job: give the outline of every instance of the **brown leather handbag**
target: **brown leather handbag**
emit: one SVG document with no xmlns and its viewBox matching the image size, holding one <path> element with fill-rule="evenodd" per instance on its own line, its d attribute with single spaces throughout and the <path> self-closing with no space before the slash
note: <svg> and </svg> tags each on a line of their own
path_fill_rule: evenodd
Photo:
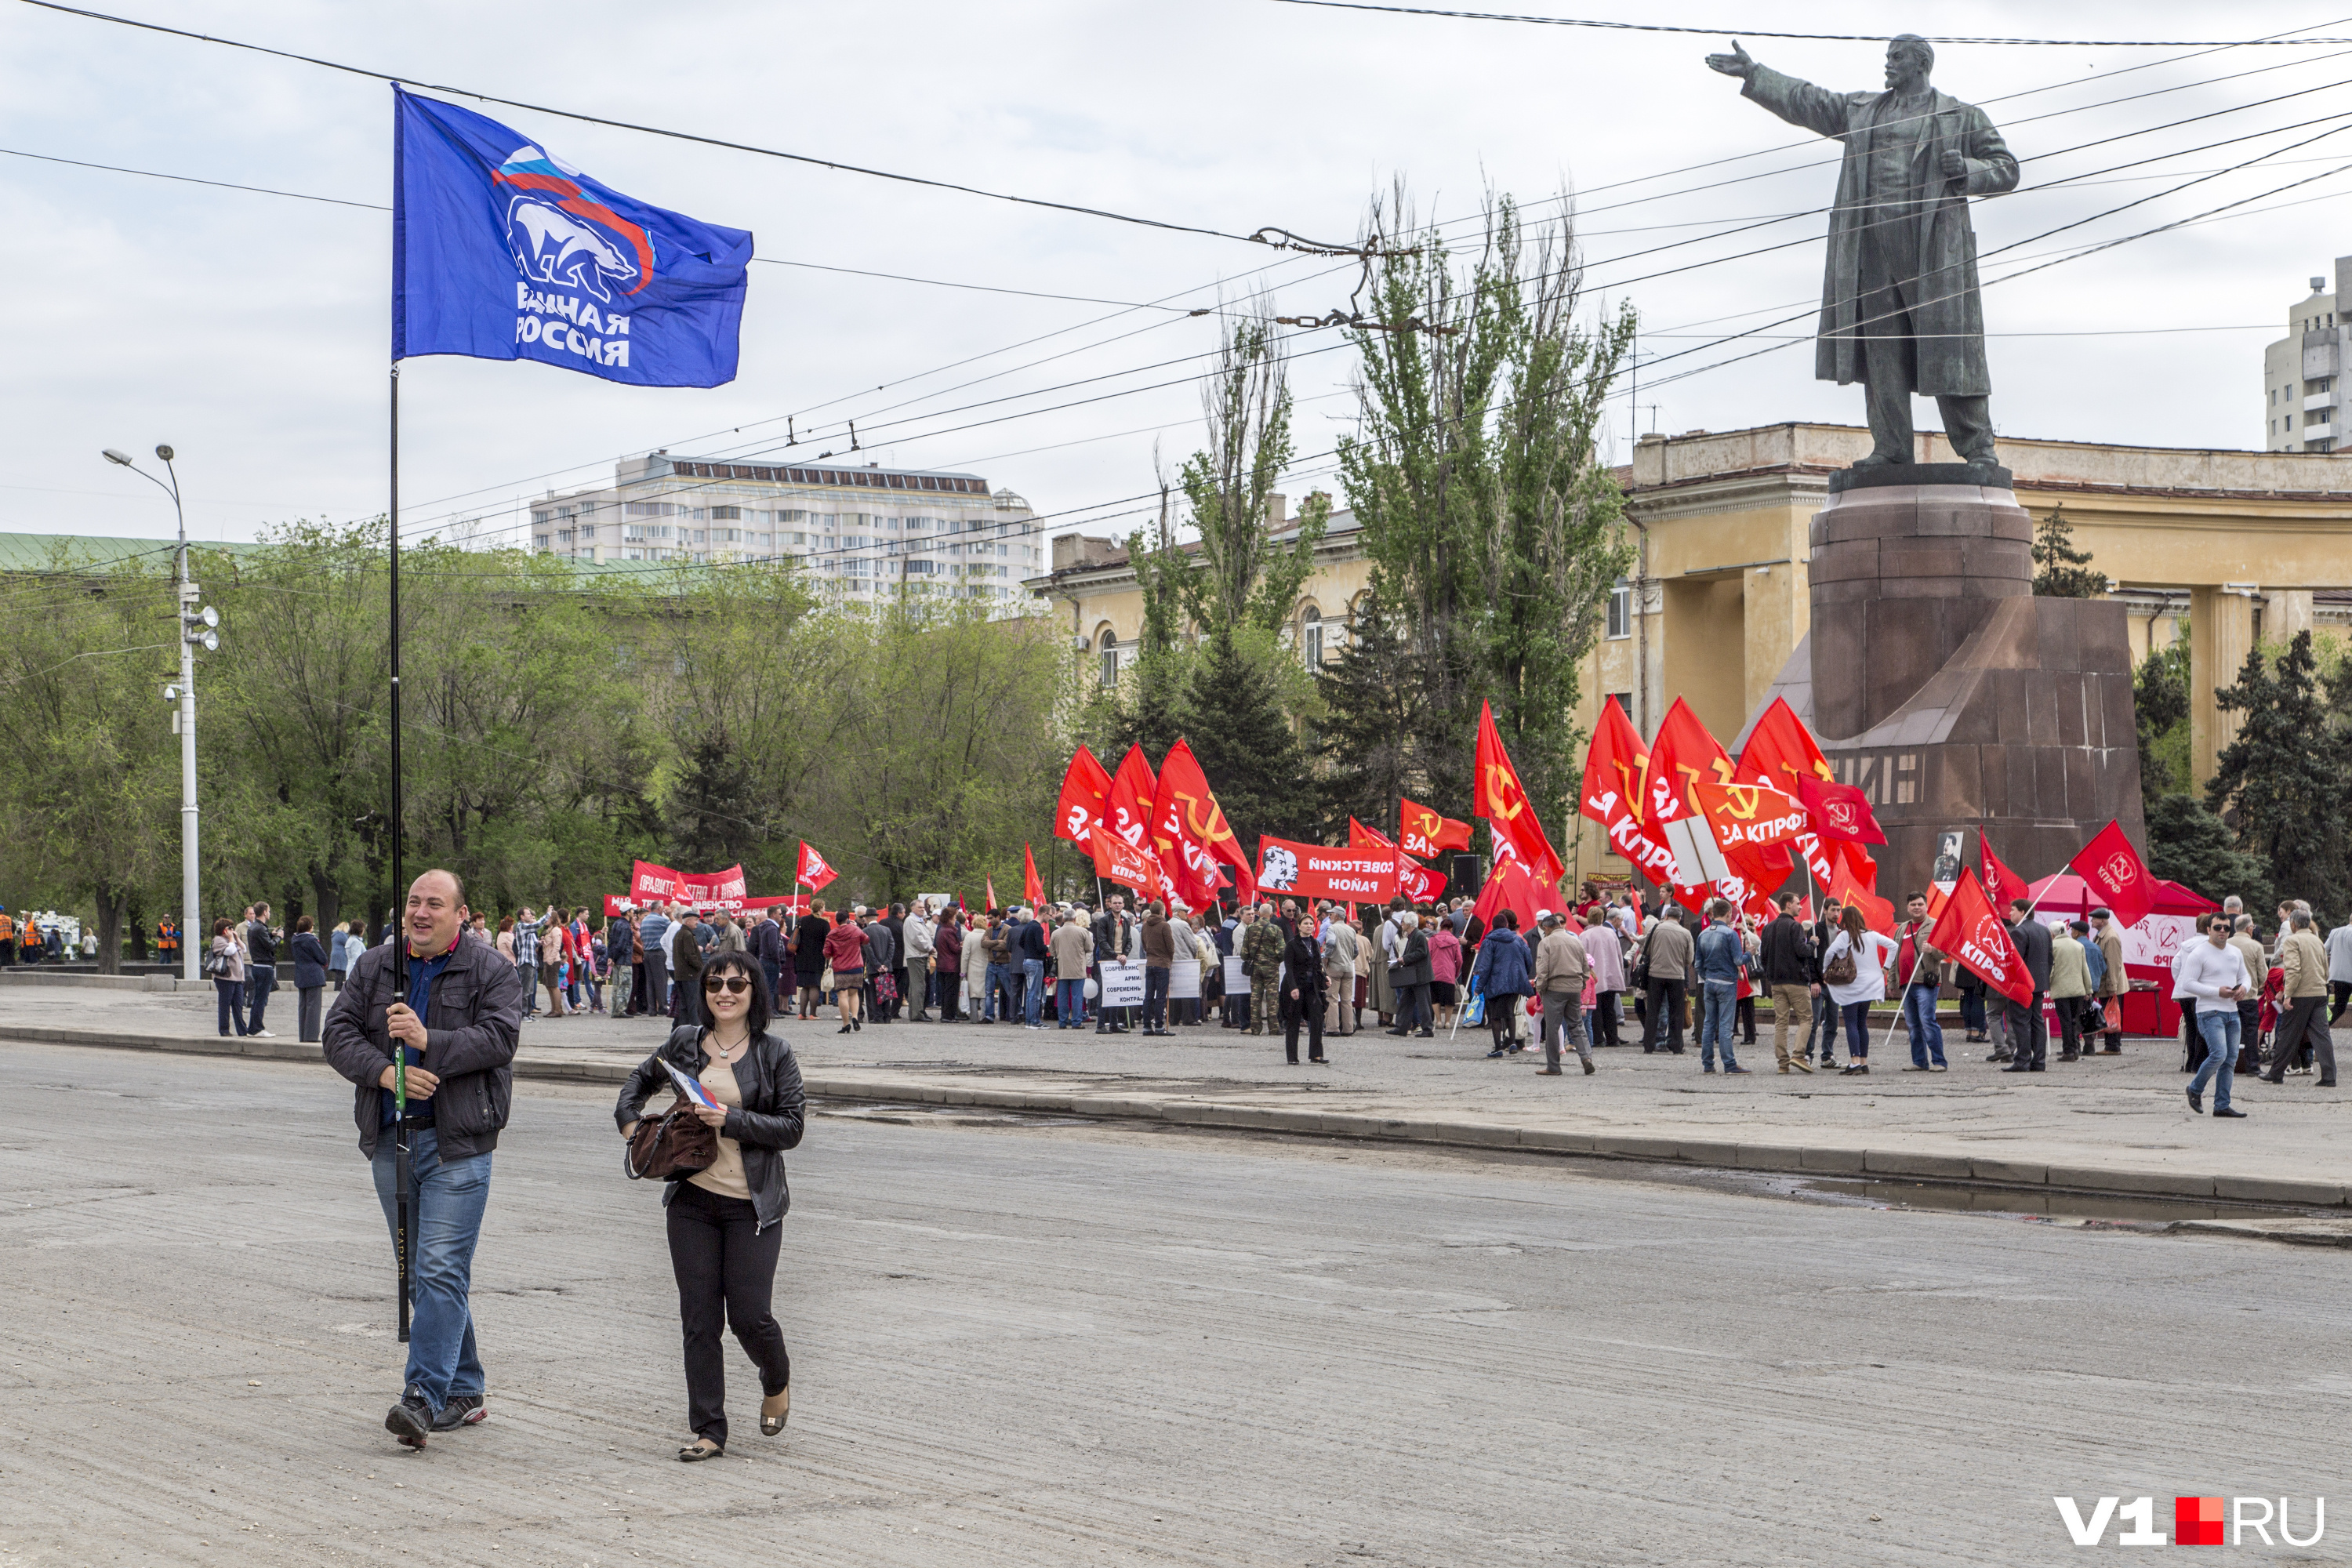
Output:
<svg viewBox="0 0 2352 1568">
<path fill-rule="evenodd" d="M 630 1179 L 668 1179 L 709 1168 L 717 1160 L 717 1133 L 695 1114 L 691 1102 L 681 1094 L 668 1110 L 658 1117 L 642 1116 L 627 1142 L 624 1166 Z"/>
</svg>

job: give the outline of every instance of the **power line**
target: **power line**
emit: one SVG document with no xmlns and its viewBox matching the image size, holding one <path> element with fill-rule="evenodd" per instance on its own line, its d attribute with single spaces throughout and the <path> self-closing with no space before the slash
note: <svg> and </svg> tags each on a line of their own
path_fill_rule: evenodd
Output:
<svg viewBox="0 0 2352 1568">
<path fill-rule="evenodd" d="M 415 82 L 410 78 L 373 68 L 61 4 L 57 0 L 21 0 L 25 4 L 67 15 L 273 57 L 399 86 L 413 85 L 424 89 L 575 121 L 897 182 L 1153 228 L 1323 254 L 1354 253 L 1353 247 L 1321 246 L 1270 224 L 1245 235 L 1074 204 L 992 191 L 962 184 L 878 169 L 696 133 L 624 121 L 498 96 L 466 88 Z"/>
<path fill-rule="evenodd" d="M 1617 31 L 1749 37 L 1819 41 L 1888 42 L 1890 35 L 1790 32 L 1547 16 L 1439 9 L 1373 3 L 1370 0 L 1280 0 L 1287 4 L 1405 15 L 1556 26 Z M 1934 44 L 2094 47 L 2140 47 L 2221 48 L 2264 45 L 2326 45 L 2352 43 L 2348 37 L 2283 38 L 2273 37 L 2240 40 L 2096 40 L 2000 37 L 1929 36 L 1924 40 Z"/>
</svg>

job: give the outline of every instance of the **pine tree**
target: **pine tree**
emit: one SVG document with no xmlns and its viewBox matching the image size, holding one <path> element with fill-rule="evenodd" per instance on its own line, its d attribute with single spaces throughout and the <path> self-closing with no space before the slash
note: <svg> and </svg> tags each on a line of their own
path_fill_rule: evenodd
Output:
<svg viewBox="0 0 2352 1568">
<path fill-rule="evenodd" d="M 2171 748 L 2164 744 L 2189 718 L 2189 645 L 2178 642 L 2150 654 L 2135 670 L 2135 711 L 2143 795 L 2150 797 L 2189 789 L 2190 781 L 2175 769 L 2166 753 Z"/>
<path fill-rule="evenodd" d="M 1322 760 L 1320 837 L 1324 842 L 1339 843 L 1350 816 L 1387 831 L 1401 799 L 1424 787 L 1417 770 L 1415 741 L 1425 721 L 1423 689 L 1394 617 L 1374 597 L 1361 607 L 1339 652 L 1315 677 L 1325 711 L 1316 726 L 1317 749 Z"/>
<path fill-rule="evenodd" d="M 1229 625 L 1214 632 L 1194 668 L 1186 691 L 1186 735 L 1227 818 L 1244 847 L 1254 851 L 1257 834 L 1303 840 L 1312 833 L 1317 815 L 1316 786 L 1270 676 L 1245 656 Z"/>
<path fill-rule="evenodd" d="M 2258 858 L 2233 849 L 2229 826 L 2191 794 L 2170 794 L 2149 799 L 2146 811 L 2149 868 L 2156 874 L 2217 900 L 2235 893 L 2249 910 L 2266 912 L 2274 907 L 2268 870 Z"/>
<path fill-rule="evenodd" d="M 2319 695 L 2311 633 L 2300 631 L 2269 668 L 2260 648 L 2250 651 L 2236 683 L 2215 693 L 2220 710 L 2243 714 L 2236 738 L 2221 752 L 2207 790 L 2207 805 L 2232 824 L 2238 848 L 2263 862 L 2277 892 L 2340 907 L 2345 870 L 2345 805 L 2342 777 L 2329 743 L 2326 711 Z"/>
<path fill-rule="evenodd" d="M 2031 555 L 2037 569 L 2032 587 L 2036 595 L 2074 598 L 2097 598 L 2108 593 L 2111 582 L 2105 574 L 2088 569 L 2092 553 L 2075 548 L 2072 542 L 2072 525 L 2064 520 L 2061 503 L 2040 524 Z"/>
</svg>

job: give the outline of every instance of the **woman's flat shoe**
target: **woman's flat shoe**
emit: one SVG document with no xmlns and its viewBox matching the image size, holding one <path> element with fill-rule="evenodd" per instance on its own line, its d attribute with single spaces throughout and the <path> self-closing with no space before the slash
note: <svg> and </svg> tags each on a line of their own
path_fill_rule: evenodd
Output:
<svg viewBox="0 0 2352 1568">
<path fill-rule="evenodd" d="M 693 1445 L 681 1447 L 677 1453 L 678 1460 L 685 1462 L 695 1462 L 718 1458 L 723 1454 L 723 1447 L 707 1438 L 700 1438 Z"/>
<path fill-rule="evenodd" d="M 763 1435 L 772 1436 L 780 1434 L 787 1422 L 790 1405 L 790 1392 L 788 1388 L 763 1401 L 761 1409 L 761 1430 Z"/>
</svg>

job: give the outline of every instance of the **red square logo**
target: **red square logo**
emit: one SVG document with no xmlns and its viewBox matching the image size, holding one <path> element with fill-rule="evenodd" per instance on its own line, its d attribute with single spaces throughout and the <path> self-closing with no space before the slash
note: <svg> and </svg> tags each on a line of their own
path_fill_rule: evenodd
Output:
<svg viewBox="0 0 2352 1568">
<path fill-rule="evenodd" d="M 2224 1545 L 2225 1499 L 2216 1497 L 2177 1497 L 2175 1508 L 2175 1543 L 2184 1545 L 2201 1544 Z"/>
</svg>

